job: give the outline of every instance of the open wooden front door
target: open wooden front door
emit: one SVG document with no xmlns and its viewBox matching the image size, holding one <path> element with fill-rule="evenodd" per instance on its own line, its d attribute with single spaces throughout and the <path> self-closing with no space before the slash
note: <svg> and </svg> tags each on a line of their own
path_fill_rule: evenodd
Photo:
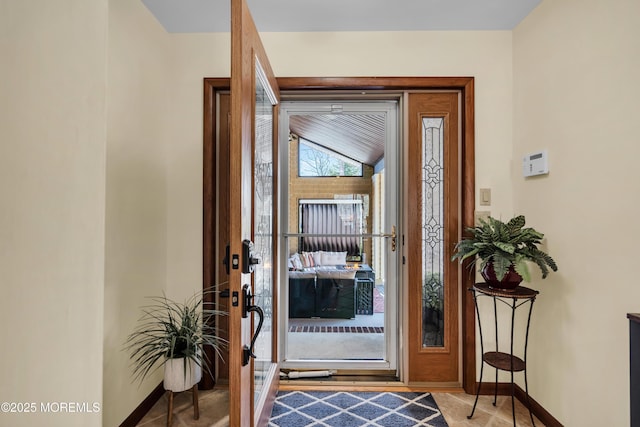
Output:
<svg viewBox="0 0 640 427">
<path fill-rule="evenodd" d="M 230 425 L 236 427 L 265 425 L 277 390 L 278 372 L 276 352 L 276 285 L 274 264 L 275 256 L 276 204 L 275 166 L 276 152 L 275 134 L 279 93 L 276 81 L 245 0 L 231 0 L 232 27 L 231 32 L 231 126 L 229 156 L 229 260 L 230 264 L 229 287 L 231 299 L 229 306 L 229 359 Z"/>
</svg>

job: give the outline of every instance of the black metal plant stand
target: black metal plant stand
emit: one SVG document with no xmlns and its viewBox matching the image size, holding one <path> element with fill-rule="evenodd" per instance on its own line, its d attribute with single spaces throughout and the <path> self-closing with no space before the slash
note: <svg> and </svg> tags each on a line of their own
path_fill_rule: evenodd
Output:
<svg viewBox="0 0 640 427">
<path fill-rule="evenodd" d="M 539 292 L 535 290 L 520 286 L 513 290 L 504 290 L 490 287 L 485 283 L 478 283 L 468 290 L 473 292 L 479 331 L 482 360 L 480 375 L 480 381 L 477 388 L 476 398 L 471 413 L 467 418 L 471 419 L 475 411 L 479 396 L 483 378 L 484 363 L 496 368 L 494 399 L 493 405 L 496 406 L 498 385 L 498 370 L 503 370 L 511 373 L 511 395 L 513 423 L 516 427 L 514 389 L 514 372 L 524 372 L 526 400 L 532 424 L 535 426 L 529 398 L 526 368 L 526 360 L 529 329 L 533 304 Z M 477 302 L 479 296 L 486 296 L 493 299 L 496 347 L 495 351 L 485 353 L 482 326 Z M 499 350 L 497 311 L 497 300 L 511 307 L 510 353 L 506 353 Z M 515 310 L 529 301 L 529 309 L 527 321 L 523 359 L 514 355 L 514 330 Z"/>
</svg>

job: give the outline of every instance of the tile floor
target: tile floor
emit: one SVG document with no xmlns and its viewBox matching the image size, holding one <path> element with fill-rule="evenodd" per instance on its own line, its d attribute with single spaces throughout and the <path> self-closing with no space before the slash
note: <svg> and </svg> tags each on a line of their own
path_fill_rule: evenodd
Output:
<svg viewBox="0 0 640 427">
<path fill-rule="evenodd" d="M 450 427 L 507 427 L 512 426 L 511 402 L 510 397 L 498 396 L 497 406 L 492 406 L 493 396 L 480 396 L 473 419 L 467 419 L 473 405 L 475 396 L 459 393 L 432 393 L 446 420 Z M 220 390 L 200 391 L 199 396 L 200 420 L 194 420 L 190 392 L 180 393 L 174 397 L 174 419 L 173 426 L 180 427 L 228 427 L 228 411 L 229 399 L 228 392 L 224 389 Z M 166 393 L 137 426 L 148 427 L 166 427 L 167 398 Z M 527 409 L 521 403 L 516 400 L 516 418 L 518 427 L 530 427 L 531 423 Z M 536 417 L 535 425 L 539 427 L 545 427 Z"/>
<path fill-rule="evenodd" d="M 480 396 L 473 418 L 470 420 L 466 418 L 471 412 L 475 398 L 475 396 L 462 393 L 432 393 L 449 426 L 450 427 L 506 427 L 513 426 L 512 415 L 511 398 L 506 396 L 499 396 L 495 408 L 493 405 L 493 396 Z M 528 427 L 532 426 L 528 411 L 516 398 L 516 421 L 518 427 Z M 535 416 L 534 418 L 536 427 L 545 427 Z"/>
<path fill-rule="evenodd" d="M 173 427 L 229 427 L 228 419 L 229 397 L 228 391 L 224 389 L 214 389 L 214 390 L 199 391 L 199 408 L 200 416 L 198 420 L 193 420 L 193 414 L 192 395 L 190 391 L 176 394 L 174 398 L 174 408 Z M 161 398 L 138 424 L 138 426 L 151 427 L 165 427 L 167 422 L 168 394 L 166 393 Z"/>
</svg>

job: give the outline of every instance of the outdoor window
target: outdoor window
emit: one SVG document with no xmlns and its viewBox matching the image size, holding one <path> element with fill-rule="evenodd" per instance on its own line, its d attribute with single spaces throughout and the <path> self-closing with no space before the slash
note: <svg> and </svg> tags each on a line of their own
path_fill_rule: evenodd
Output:
<svg viewBox="0 0 640 427">
<path fill-rule="evenodd" d="M 301 250 L 311 252 L 320 250 L 329 251 L 347 252 L 347 258 L 359 257 L 362 246 L 363 208 L 361 200 L 301 200 L 299 204 L 300 214 L 300 226 L 301 232 L 308 235 L 301 238 L 300 245 Z"/>
<path fill-rule="evenodd" d="M 360 177 L 363 173 L 362 163 L 360 163 L 336 152 L 309 141 L 299 138 L 299 148 L 298 157 L 299 165 L 298 169 L 300 177 L 322 177 L 351 176 Z"/>
</svg>

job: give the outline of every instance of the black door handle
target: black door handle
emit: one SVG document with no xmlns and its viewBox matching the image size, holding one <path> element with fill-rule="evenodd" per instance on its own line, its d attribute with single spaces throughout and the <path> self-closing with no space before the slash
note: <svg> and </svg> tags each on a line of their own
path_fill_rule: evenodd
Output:
<svg viewBox="0 0 640 427">
<path fill-rule="evenodd" d="M 259 320 L 258 325 L 254 334 L 251 341 L 250 346 L 245 345 L 243 349 L 243 367 L 249 363 L 250 358 L 256 358 L 256 355 L 254 353 L 255 344 L 257 340 L 259 334 L 262 328 L 264 319 L 264 313 L 260 306 L 251 305 L 248 310 L 250 312 L 255 312 L 259 315 Z"/>
<path fill-rule="evenodd" d="M 264 313 L 261 307 L 252 304 L 252 300 L 254 297 L 251 293 L 249 285 L 243 285 L 243 296 L 244 300 L 243 307 L 243 317 L 246 318 L 250 312 L 254 312 L 258 314 L 259 320 L 258 324 L 251 341 L 250 346 L 244 345 L 243 350 L 243 366 L 246 366 L 249 362 L 250 358 L 256 358 L 254 351 L 256 341 L 263 325 L 264 319 Z"/>
</svg>

